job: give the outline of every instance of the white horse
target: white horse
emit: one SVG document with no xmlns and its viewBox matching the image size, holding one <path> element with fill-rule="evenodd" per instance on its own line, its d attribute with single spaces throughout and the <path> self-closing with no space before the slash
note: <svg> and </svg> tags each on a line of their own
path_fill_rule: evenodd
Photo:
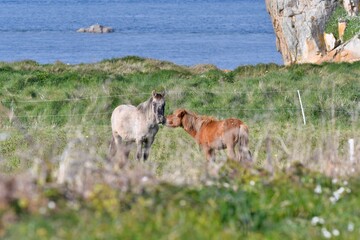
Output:
<svg viewBox="0 0 360 240">
<path fill-rule="evenodd" d="M 130 145 L 135 142 L 137 146 L 136 158 L 140 161 L 142 158 L 145 162 L 148 157 L 151 146 L 159 129 L 159 124 L 165 124 L 166 119 L 164 115 L 165 101 L 165 92 L 158 93 L 154 90 L 151 97 L 146 101 L 140 104 L 136 107 L 131 105 L 121 105 L 115 108 L 111 116 L 112 140 L 110 147 L 110 154 L 113 156 L 118 153 L 127 160 L 130 152 Z"/>
</svg>

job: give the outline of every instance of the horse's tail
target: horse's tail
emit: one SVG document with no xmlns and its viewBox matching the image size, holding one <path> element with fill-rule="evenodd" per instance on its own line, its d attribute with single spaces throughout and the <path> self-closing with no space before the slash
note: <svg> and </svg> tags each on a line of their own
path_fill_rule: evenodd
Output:
<svg viewBox="0 0 360 240">
<path fill-rule="evenodd" d="M 249 132 L 248 128 L 245 124 L 241 124 L 239 130 L 239 145 L 238 143 L 239 151 L 239 155 L 238 157 L 240 162 L 245 163 L 247 164 L 252 163 L 252 158 L 251 153 L 248 147 L 249 139 Z"/>
</svg>

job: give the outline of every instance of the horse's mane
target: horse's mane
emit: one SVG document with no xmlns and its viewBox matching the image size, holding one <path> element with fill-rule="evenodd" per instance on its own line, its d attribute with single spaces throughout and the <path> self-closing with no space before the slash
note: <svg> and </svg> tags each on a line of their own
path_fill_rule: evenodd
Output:
<svg viewBox="0 0 360 240">
<path fill-rule="evenodd" d="M 218 119 L 214 117 L 210 116 L 201 115 L 200 118 L 206 123 L 214 121 L 218 121 Z"/>
<path fill-rule="evenodd" d="M 188 118 L 189 122 L 189 125 L 193 127 L 196 132 L 198 132 L 203 124 L 205 124 L 209 123 L 213 121 L 217 121 L 217 119 L 211 116 L 200 115 L 196 115 L 198 114 L 186 110 L 186 113 L 190 116 L 192 117 Z"/>
<path fill-rule="evenodd" d="M 150 118 L 150 114 L 152 114 L 152 111 L 150 111 L 151 109 L 152 97 L 151 97 L 146 101 L 144 102 L 139 104 L 137 107 L 138 110 L 142 113 L 148 117 L 146 118 Z"/>
<path fill-rule="evenodd" d="M 137 107 L 138 110 L 144 112 L 147 110 L 152 102 L 152 97 L 149 98 L 149 99 L 144 102 L 140 103 Z"/>
</svg>

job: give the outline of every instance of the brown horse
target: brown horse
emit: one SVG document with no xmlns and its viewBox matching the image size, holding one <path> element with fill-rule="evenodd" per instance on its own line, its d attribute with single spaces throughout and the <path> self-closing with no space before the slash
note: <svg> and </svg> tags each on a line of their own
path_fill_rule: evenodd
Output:
<svg viewBox="0 0 360 240">
<path fill-rule="evenodd" d="M 215 161 L 215 150 L 227 149 L 227 154 L 228 158 L 242 162 L 247 164 L 252 162 L 251 154 L 248 148 L 248 137 L 249 133 L 248 128 L 241 120 L 233 118 L 222 120 L 216 120 L 215 118 L 207 116 L 200 116 L 188 111 L 184 109 L 176 109 L 174 113 L 166 117 L 166 126 L 175 128 L 176 127 L 181 127 L 194 138 L 204 152 L 207 160 L 211 161 Z"/>
</svg>

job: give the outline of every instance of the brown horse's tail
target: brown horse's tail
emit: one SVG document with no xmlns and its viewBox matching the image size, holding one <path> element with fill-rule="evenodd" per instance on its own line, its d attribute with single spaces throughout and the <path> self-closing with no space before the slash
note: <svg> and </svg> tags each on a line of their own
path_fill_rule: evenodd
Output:
<svg viewBox="0 0 360 240">
<path fill-rule="evenodd" d="M 239 130 L 239 145 L 238 143 L 239 151 L 239 155 L 238 157 L 240 162 L 243 163 L 247 164 L 252 163 L 252 158 L 251 153 L 248 147 L 249 139 L 249 132 L 248 128 L 245 124 L 241 124 Z"/>
</svg>

